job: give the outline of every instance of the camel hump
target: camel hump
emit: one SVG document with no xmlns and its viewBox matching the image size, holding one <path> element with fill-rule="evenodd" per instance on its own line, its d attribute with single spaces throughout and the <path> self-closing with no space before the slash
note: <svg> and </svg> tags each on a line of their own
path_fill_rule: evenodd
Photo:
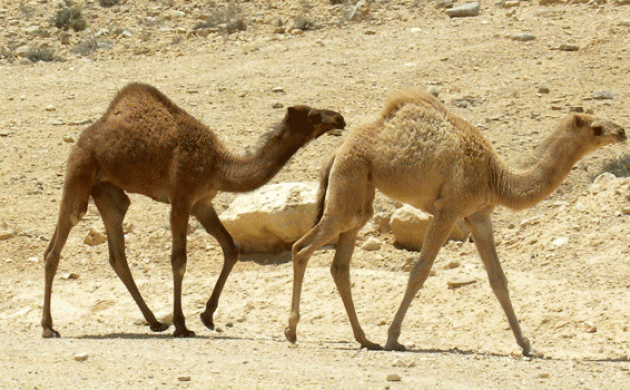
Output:
<svg viewBox="0 0 630 390">
<path fill-rule="evenodd" d="M 434 96 L 419 89 L 404 89 L 392 93 L 386 98 L 383 111 L 382 111 L 381 115 L 383 119 L 388 119 L 393 117 L 404 106 L 408 104 L 414 104 L 432 108 L 441 113 L 446 114 L 447 111 L 443 104 Z"/>
</svg>

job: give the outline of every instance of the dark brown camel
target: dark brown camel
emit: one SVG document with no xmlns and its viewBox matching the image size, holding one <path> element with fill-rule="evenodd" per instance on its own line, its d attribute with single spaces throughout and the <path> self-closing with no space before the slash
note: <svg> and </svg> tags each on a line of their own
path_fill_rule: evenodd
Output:
<svg viewBox="0 0 630 390">
<path fill-rule="evenodd" d="M 69 158 L 57 226 L 45 253 L 45 290 L 42 323 L 44 337 L 60 337 L 54 329 L 50 308 L 52 285 L 62 249 L 73 226 L 79 222 L 87 210 L 88 202 L 91 196 L 103 220 L 107 235 L 111 266 L 123 282 L 140 308 L 152 331 L 165 331 L 169 326 L 158 321 L 141 296 L 131 274 L 126 257 L 122 221 L 131 202 L 125 192 L 143 194 L 155 200 L 171 204 L 170 221 L 172 233 L 172 264 L 174 284 L 174 305 L 173 320 L 176 337 L 194 337 L 194 333 L 186 328 L 181 302 L 182 282 L 186 267 L 186 233 L 190 214 L 195 216 L 209 234 L 217 239 L 224 253 L 223 267 L 201 319 L 206 327 L 213 329 L 213 315 L 226 279 L 238 259 L 238 250 L 232 238 L 221 223 L 211 202 L 219 191 L 240 192 L 250 191 L 267 183 L 302 145 L 332 129 L 344 129 L 344 119 L 338 112 L 314 109 L 303 105 L 289 107 L 285 116 L 257 152 L 247 157 L 237 156 L 229 152 L 212 131 L 172 102 L 154 87 L 133 82 L 118 93 L 103 116 L 81 134 Z"/>
</svg>

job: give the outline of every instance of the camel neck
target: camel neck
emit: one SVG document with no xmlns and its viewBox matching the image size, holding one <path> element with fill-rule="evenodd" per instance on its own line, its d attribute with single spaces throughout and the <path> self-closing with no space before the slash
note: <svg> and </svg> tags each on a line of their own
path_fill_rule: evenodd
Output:
<svg viewBox="0 0 630 390">
<path fill-rule="evenodd" d="M 496 170 L 493 175 L 494 187 L 500 204 L 518 210 L 533 206 L 543 200 L 557 189 L 576 163 L 586 152 L 582 147 L 576 147 L 574 140 L 564 135 L 560 132 L 556 132 L 535 149 L 530 158 L 521 166 L 517 168 L 510 168 L 501 162 L 496 165 Z"/>
<path fill-rule="evenodd" d="M 273 178 L 292 156 L 304 143 L 294 138 L 286 136 L 285 132 L 279 130 L 274 132 L 258 150 L 253 155 L 247 156 L 228 155 L 218 167 L 219 179 L 219 190 L 231 192 L 244 192 L 251 191 L 265 184 Z"/>
</svg>

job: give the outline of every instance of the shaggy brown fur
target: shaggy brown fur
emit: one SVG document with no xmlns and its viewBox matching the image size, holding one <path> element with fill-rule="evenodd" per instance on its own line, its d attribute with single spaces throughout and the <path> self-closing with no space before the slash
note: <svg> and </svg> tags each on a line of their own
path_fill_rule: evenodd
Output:
<svg viewBox="0 0 630 390">
<path fill-rule="evenodd" d="M 491 286 L 504 310 L 517 341 L 526 355 L 532 352 L 529 340 L 523 336 L 509 297 L 507 281 L 497 257 L 493 236 L 491 213 L 498 204 L 519 210 L 541 201 L 558 187 L 576 162 L 587 153 L 606 145 L 624 141 L 626 136 L 622 128 L 613 123 L 587 115 L 573 115 L 563 120 L 553 134 L 536 149 L 528 164 L 516 170 L 509 168 L 496 154 L 490 144 L 475 127 L 451 113 L 434 97 L 421 92 L 405 91 L 394 94 L 387 99 L 384 111 L 376 120 L 354 129 L 338 150 L 327 168 L 320 186 L 321 217 L 313 228 L 293 246 L 294 276 L 292 309 L 285 335 L 289 341 L 296 342 L 296 328 L 299 321 L 299 302 L 306 265 L 313 252 L 339 235 L 331 272 L 343 301 L 357 341 L 367 349 L 381 349 L 380 345 L 367 339 L 358 321 L 351 294 L 349 266 L 357 233 L 373 214 L 372 206 L 376 188 L 392 198 L 431 213 L 434 218 L 424 239 L 420 257 L 411 271 L 405 295 L 390 327 L 385 350 L 405 350 L 398 340 L 404 316 L 414 297 L 425 281 L 436 257 L 456 221 L 463 218 L 469 227 L 488 274 Z"/>
<path fill-rule="evenodd" d="M 52 284 L 58 265 L 60 254 L 72 227 L 78 223 L 86 211 L 90 197 L 94 200 L 106 228 L 110 255 L 110 263 L 133 297 L 153 331 L 165 331 L 169 326 L 158 321 L 143 300 L 131 275 L 125 254 L 122 223 L 130 202 L 125 192 L 141 194 L 171 205 L 170 222 L 173 237 L 172 264 L 174 279 L 174 336 L 191 337 L 195 334 L 186 328 L 181 305 L 182 282 L 186 266 L 186 233 L 190 214 L 195 216 L 208 232 L 217 239 L 224 252 L 224 265 L 201 320 L 209 328 L 213 328 L 213 315 L 225 282 L 238 257 L 238 250 L 232 238 L 222 225 L 211 203 L 218 191 L 244 192 L 253 190 L 269 181 L 301 146 L 334 128 L 341 129 L 346 126 L 341 114 L 328 110 L 319 110 L 302 105 L 288 108 L 286 115 L 265 143 L 254 155 L 242 157 L 231 154 L 208 128 L 181 109 L 155 88 L 144 84 L 134 83 L 127 86 L 118 93 L 103 116 L 82 133 L 69 159 L 56 230 L 45 252 L 45 290 L 42 323 L 44 337 L 58 337 L 59 333 L 54 330 L 50 310 Z"/>
</svg>

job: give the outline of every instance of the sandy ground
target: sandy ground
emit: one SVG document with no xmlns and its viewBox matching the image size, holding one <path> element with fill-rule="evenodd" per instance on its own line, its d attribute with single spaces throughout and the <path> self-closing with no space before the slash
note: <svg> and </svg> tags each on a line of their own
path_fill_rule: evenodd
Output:
<svg viewBox="0 0 630 390">
<path fill-rule="evenodd" d="M 103 112 L 116 91 L 132 80 L 151 83 L 216 131 L 225 143 L 240 153 L 285 113 L 271 106 L 303 103 L 342 111 L 350 128 L 375 116 L 388 92 L 401 87 L 435 88 L 448 107 L 479 127 L 506 160 L 517 162 L 543 138 L 561 117 L 581 108 L 630 128 L 630 30 L 629 7 L 611 1 L 600 5 L 522 3 L 514 9 L 484 2 L 479 17 L 452 19 L 424 2 L 376 1 L 362 21 L 344 21 L 343 6 L 332 7 L 329 2 L 246 2 L 240 3 L 252 26 L 245 32 L 229 35 L 212 32 L 206 37 L 185 34 L 208 3 L 171 1 L 121 5 L 103 11 L 96 2 L 88 2 L 90 32 L 70 33 L 71 46 L 113 24 L 129 28 L 131 36 L 108 37 L 111 47 L 83 57 L 60 45 L 54 28 L 51 38 L 37 38 L 62 53 L 64 61 L 29 63 L 22 60 L 0 59 L 0 273 L 0 387 L 27 389 L 103 388 L 347 389 L 630 389 L 630 292 L 628 235 L 630 231 L 630 183 L 627 179 L 595 180 L 609 160 L 625 155 L 627 146 L 614 146 L 581 160 L 557 193 L 535 207 L 519 213 L 499 208 L 494 216 L 497 246 L 522 327 L 544 359 L 522 358 L 472 243 L 449 243 L 441 251 L 431 276 L 406 316 L 400 341 L 410 347 L 409 353 L 359 351 L 328 269 L 333 249 L 317 251 L 307 271 L 297 345 L 287 343 L 282 332 L 289 313 L 292 268 L 287 255 L 243 256 L 228 282 L 215 317 L 219 331 L 207 331 L 198 320 L 223 261 L 219 246 L 200 228 L 189 236 L 189 264 L 184 286 L 184 313 L 197 338 L 183 340 L 152 332 L 138 321 L 140 312 L 107 263 L 107 244 L 88 246 L 82 242 L 91 228 L 102 228 L 95 206 L 72 232 L 62 258 L 53 293 L 53 317 L 62 339 L 42 339 L 40 322 L 43 293 L 43 252 L 55 226 L 67 156 L 80 131 Z M 361 323 L 371 339 L 382 344 L 407 282 L 403 265 L 419 254 L 395 248 L 391 235 L 365 228 L 358 244 L 371 235 L 384 243 L 378 251 L 355 250 L 352 273 L 355 301 Z M 127 253 L 137 284 L 151 308 L 161 314 L 173 310 L 168 207 L 134 195 L 128 216 Z M 272 182 L 317 180 L 320 167 L 345 137 L 323 136 L 298 153 Z M 17 1 L 9 1 L 0 12 L 8 27 L 0 44 L 11 48 L 31 24 L 46 25 L 53 5 L 40 1 L 25 4 L 35 9 L 32 19 L 21 20 Z M 274 33 L 272 22 L 277 13 L 289 22 L 302 12 L 312 16 L 323 28 L 302 33 Z M 456 277 L 473 278 L 477 282 L 451 290 L 447 282 Z M 225 209 L 234 195 L 221 193 L 216 199 L 217 210 Z M 535 35 L 529 42 L 511 39 L 515 32 Z M 389 210 L 393 204 L 379 196 L 376 209 Z M 168 10 L 183 10 L 178 20 L 164 16 Z M 613 99 L 595 99 L 601 90 L 611 94 Z M 576 51 L 557 50 L 564 44 L 578 46 Z M 164 24 L 141 24 L 150 16 Z M 149 39 L 138 38 L 145 29 L 152 32 Z"/>
</svg>

